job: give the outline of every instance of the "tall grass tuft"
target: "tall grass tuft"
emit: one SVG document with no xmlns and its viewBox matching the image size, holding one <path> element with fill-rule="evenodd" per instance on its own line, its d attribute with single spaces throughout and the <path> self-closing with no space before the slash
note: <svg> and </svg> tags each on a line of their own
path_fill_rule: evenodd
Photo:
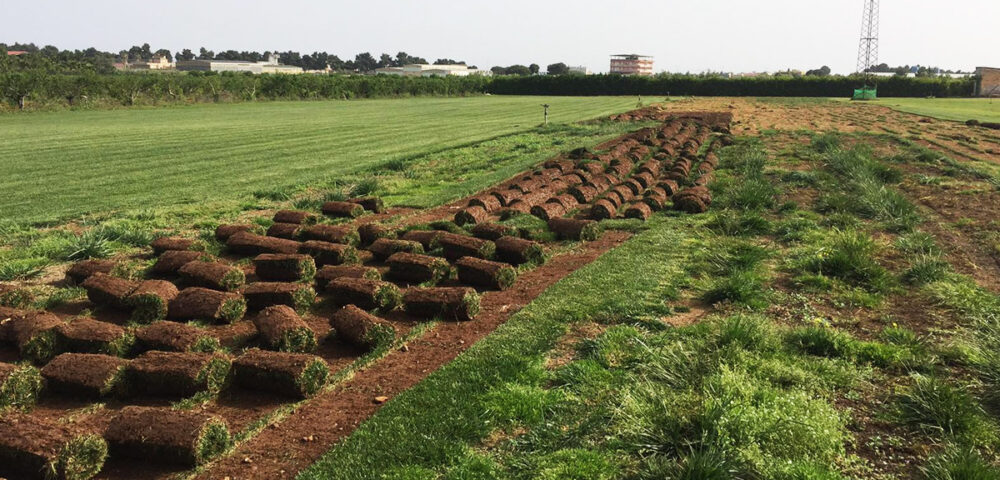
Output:
<svg viewBox="0 0 1000 480">
<path fill-rule="evenodd" d="M 942 380 L 933 376 L 914 375 L 913 384 L 904 392 L 898 395 L 896 401 L 897 411 L 901 422 L 915 429 L 929 433 L 938 434 L 960 435 L 971 431 L 979 421 L 982 411 L 976 402 L 964 389 L 950 385 Z"/>
</svg>

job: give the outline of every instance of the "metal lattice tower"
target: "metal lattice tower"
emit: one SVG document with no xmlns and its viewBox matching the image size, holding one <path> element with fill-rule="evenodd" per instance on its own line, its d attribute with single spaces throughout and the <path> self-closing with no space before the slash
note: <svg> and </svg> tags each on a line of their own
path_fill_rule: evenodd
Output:
<svg viewBox="0 0 1000 480">
<path fill-rule="evenodd" d="M 879 10 L 879 0 L 864 0 L 865 5 L 864 10 L 857 62 L 857 73 L 865 73 L 866 84 L 871 77 L 870 67 L 875 66 L 878 60 Z"/>
</svg>

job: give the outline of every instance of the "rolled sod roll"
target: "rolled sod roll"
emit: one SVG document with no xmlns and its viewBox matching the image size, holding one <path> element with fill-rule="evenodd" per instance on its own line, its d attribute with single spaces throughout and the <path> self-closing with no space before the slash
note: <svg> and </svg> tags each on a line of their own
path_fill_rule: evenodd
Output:
<svg viewBox="0 0 1000 480">
<path fill-rule="evenodd" d="M 539 264 L 544 263 L 544 251 L 540 243 L 512 236 L 505 236 L 496 240 L 497 258 L 502 261 L 514 265 L 519 265 L 529 263 Z"/>
<path fill-rule="evenodd" d="M 632 167 L 631 163 L 616 163 L 618 164 L 613 164 L 608 167 L 607 173 L 617 178 L 624 178 L 631 171 Z"/>
<path fill-rule="evenodd" d="M 277 281 L 302 282 L 311 280 L 316 275 L 316 265 L 314 260 L 311 256 L 303 254 L 262 254 L 253 259 L 256 276 L 262 280 Z"/>
<path fill-rule="evenodd" d="M 208 353 L 218 351 L 221 347 L 218 339 L 210 335 L 207 331 L 192 325 L 168 321 L 160 321 L 135 330 L 135 349 L 140 352 L 144 352 L 153 350 L 183 352 L 199 352 Z"/>
<path fill-rule="evenodd" d="M 217 393 L 225 386 L 230 372 L 231 362 L 223 355 L 211 353 L 174 352 L 149 351 L 135 358 L 127 365 L 125 381 L 128 394 L 133 395 L 175 398 L 192 396 L 200 392 Z"/>
<path fill-rule="evenodd" d="M 617 182 L 617 179 L 609 175 L 605 174 L 595 175 L 588 181 L 583 184 L 586 186 L 590 186 L 596 188 L 600 193 L 608 189 Z"/>
<path fill-rule="evenodd" d="M 206 463 L 227 450 L 230 444 L 228 428 L 224 420 L 216 416 L 194 411 L 179 410 L 163 407 L 147 407 L 129 406 L 122 409 L 110 422 L 104 435 L 114 457 L 126 457 L 149 461 L 177 464 L 192 467 Z"/>
<path fill-rule="evenodd" d="M 655 178 L 652 173 L 648 172 L 642 172 L 632 177 L 633 179 L 640 187 L 640 191 L 641 191 L 654 185 L 655 183 Z"/>
<path fill-rule="evenodd" d="M 42 378 L 38 370 L 34 367 L 17 365 L 5 363 L 0 363 L 0 415 L 4 414 L 6 409 L 12 409 L 27 410 L 35 404 L 42 389 Z"/>
<path fill-rule="evenodd" d="M 579 164 L 579 170 L 587 171 L 591 176 L 598 175 L 604 172 L 605 166 L 602 162 L 598 161 L 586 161 Z"/>
<path fill-rule="evenodd" d="M 495 253 L 495 244 L 491 241 L 469 236 L 449 233 L 445 233 L 437 240 L 442 249 L 444 257 L 450 260 L 458 259 L 465 256 L 471 256 L 479 258 L 489 259 L 493 257 Z"/>
<path fill-rule="evenodd" d="M 546 203 L 558 203 L 567 211 L 577 207 L 580 202 L 571 194 L 567 193 L 567 194 L 558 195 L 551 198 Z"/>
<path fill-rule="evenodd" d="M 329 367 L 322 358 L 314 355 L 270 351 L 257 349 L 249 349 L 233 361 L 233 380 L 235 384 L 249 390 L 263 391 L 289 397 L 305 399 L 313 396 L 325 386 L 329 377 Z"/>
<path fill-rule="evenodd" d="M 187 263 L 199 260 L 210 260 L 211 257 L 200 252 L 192 251 L 167 251 L 160 255 L 158 259 L 150 269 L 151 273 L 162 275 L 174 275 Z"/>
<path fill-rule="evenodd" d="M 161 280 L 144 280 L 126 299 L 126 304 L 132 308 L 131 319 L 136 322 L 147 323 L 166 318 L 169 302 L 179 294 L 177 287 L 172 283 Z"/>
<path fill-rule="evenodd" d="M 579 204 L 587 204 L 593 201 L 598 195 L 599 193 L 596 187 L 585 185 L 580 185 L 569 188 L 568 194 L 573 196 Z"/>
<path fill-rule="evenodd" d="M 96 273 L 83 282 L 82 287 L 87 290 L 88 299 L 95 304 L 125 310 L 129 308 L 125 300 L 137 287 L 139 283 L 132 281 L 120 278 L 101 273 Z"/>
<path fill-rule="evenodd" d="M 345 244 L 314 240 L 310 240 L 300 244 L 299 253 L 308 255 L 314 259 L 314 263 L 319 266 L 331 265 L 356 264 L 360 262 L 359 255 L 357 249 L 353 246 Z"/>
<path fill-rule="evenodd" d="M 532 206 L 532 204 L 518 200 L 517 200 L 500 211 L 500 219 L 505 220 L 511 218 L 519 214 L 529 214 Z"/>
<path fill-rule="evenodd" d="M 108 355 L 79 353 L 65 353 L 56 357 L 40 371 L 46 382 L 46 391 L 74 397 L 83 397 L 89 399 L 98 399 L 123 393 L 125 371 L 129 361 L 118 357 Z"/>
<path fill-rule="evenodd" d="M 534 216 L 546 221 L 552 218 L 557 218 L 562 216 L 567 212 L 561 203 L 545 203 L 540 205 L 537 205 L 531 208 L 530 213 Z"/>
<path fill-rule="evenodd" d="M 242 295 L 232 292 L 224 292 L 198 287 L 192 287 L 182 290 L 168 305 L 168 318 L 180 320 L 206 320 L 218 322 L 231 323 L 242 318 L 246 310 L 246 302 Z"/>
<path fill-rule="evenodd" d="M 403 302 L 407 313 L 415 316 L 427 318 L 440 317 L 444 320 L 463 321 L 470 321 L 479 313 L 480 305 L 480 298 L 474 289 L 463 287 L 440 287 L 418 288 L 408 288 L 403 295 Z"/>
<path fill-rule="evenodd" d="M 484 222 L 489 219 L 489 214 L 482 206 L 471 206 L 473 207 L 468 207 L 455 214 L 454 223 L 460 226 L 467 225 L 472 225 Z"/>
<path fill-rule="evenodd" d="M 625 214 L 625 218 L 632 218 L 639 219 L 645 221 L 652 213 L 652 209 L 648 204 L 643 202 L 639 202 L 631 205 L 626 209 Z"/>
<path fill-rule="evenodd" d="M 364 214 L 365 210 L 361 205 L 355 203 L 339 201 L 330 201 L 324 203 L 321 207 L 322 213 L 328 216 L 337 217 L 356 218 Z"/>
<path fill-rule="evenodd" d="M 500 201 L 495 195 L 482 195 L 471 199 L 467 205 L 469 207 L 473 207 L 478 206 L 483 208 L 487 212 L 493 212 L 499 210 L 502 206 Z"/>
<path fill-rule="evenodd" d="M 371 280 L 381 280 L 381 274 L 376 268 L 357 265 L 328 265 L 322 267 L 317 273 L 315 278 L 318 288 L 323 290 L 330 281 L 337 278 L 363 278 Z"/>
<path fill-rule="evenodd" d="M 370 310 L 378 309 L 382 311 L 391 311 L 400 305 L 401 295 L 399 288 L 393 284 L 388 282 L 358 278 L 338 278 L 331 281 L 327 286 L 326 291 L 331 297 L 331 301 L 336 305 L 341 306 L 353 304 L 363 309 Z"/>
<path fill-rule="evenodd" d="M 618 194 L 622 201 L 618 206 L 634 199 L 637 194 L 635 192 L 630 186 L 622 184 L 624 185 L 618 185 L 612 188 L 611 191 Z"/>
<path fill-rule="evenodd" d="M 438 246 L 438 241 L 443 232 L 434 230 L 412 230 L 404 233 L 400 238 L 404 240 L 415 241 L 421 244 L 426 252 L 436 249 Z"/>
<path fill-rule="evenodd" d="M 571 160 L 565 159 L 555 159 L 547 161 L 543 164 L 543 168 L 554 168 L 559 170 L 564 173 L 571 171 L 575 168 L 575 162 Z"/>
<path fill-rule="evenodd" d="M 66 272 L 66 278 L 76 284 L 81 284 L 89 277 L 97 273 L 110 274 L 117 264 L 115 260 L 99 259 L 91 259 L 77 262 L 70 266 Z"/>
<path fill-rule="evenodd" d="M 672 180 L 662 180 L 656 184 L 656 186 L 663 189 L 666 193 L 668 197 L 673 195 L 679 191 L 679 187 L 676 181 Z"/>
<path fill-rule="evenodd" d="M 5 323 L 7 341 L 17 347 L 21 356 L 37 364 L 44 364 L 58 353 L 58 346 L 54 329 L 65 323 L 56 316 L 47 312 L 29 312 L 23 316 L 15 317 Z"/>
<path fill-rule="evenodd" d="M 302 312 L 312 306 L 315 301 L 316 294 L 312 287 L 306 284 L 290 282 L 258 282 L 247 285 L 242 292 L 249 310 L 257 311 L 275 305 L 285 305 Z"/>
<path fill-rule="evenodd" d="M 590 210 L 590 217 L 598 220 L 614 218 L 617 214 L 617 209 L 616 205 L 606 198 L 595 201 Z"/>
<path fill-rule="evenodd" d="M 221 242 L 225 242 L 233 235 L 240 232 L 255 233 L 259 232 L 259 228 L 257 225 L 241 224 L 221 224 L 215 230 L 214 235 L 217 240 Z"/>
<path fill-rule="evenodd" d="M 348 343 L 369 351 L 381 346 L 391 344 L 396 335 L 395 328 L 381 319 L 353 305 L 346 305 L 331 316 L 330 324 L 335 333 L 336 337 Z"/>
<path fill-rule="evenodd" d="M 548 224 L 549 229 L 553 232 L 561 239 L 590 241 L 595 240 L 600 236 L 601 228 L 598 222 L 591 220 L 583 220 L 563 218 L 557 218 L 549 221 Z"/>
<path fill-rule="evenodd" d="M 451 272 L 451 266 L 446 260 L 436 257 L 425 255 L 401 252 L 392 255 L 386 261 L 389 267 L 388 277 L 395 280 L 413 283 L 436 283 L 448 278 Z"/>
<path fill-rule="evenodd" d="M 56 479 L 67 480 L 86 480 L 92 478 L 102 470 L 108 451 L 106 442 L 100 436 L 76 432 L 73 425 L 39 418 L 31 415 L 18 413 L 6 413 L 0 416 L 0 475 L 9 475 L 13 478 L 48 480 Z"/>
<path fill-rule="evenodd" d="M 316 215 L 308 211 L 290 210 L 278 210 L 272 218 L 275 223 L 300 224 L 308 224 L 315 223 L 317 219 Z"/>
<path fill-rule="evenodd" d="M 477 286 L 500 290 L 504 290 L 512 286 L 517 276 L 516 270 L 510 265 L 506 263 L 490 261 L 472 257 L 464 257 L 457 260 L 455 264 L 458 272 L 458 277 L 461 282 Z"/>
<path fill-rule="evenodd" d="M 517 229 L 512 226 L 494 223 L 482 223 L 476 225 L 471 232 L 475 237 L 487 240 L 494 241 L 504 236 L 513 235 L 517 235 Z"/>
<path fill-rule="evenodd" d="M 221 263 L 216 262 L 194 261 L 184 265 L 178 272 L 185 283 L 190 286 L 209 288 L 217 290 L 228 291 L 236 290 L 246 283 L 245 273 L 239 268 Z"/>
<path fill-rule="evenodd" d="M 500 203 L 504 207 L 508 207 L 515 201 L 521 198 L 523 195 L 520 191 L 516 190 L 506 189 L 499 189 L 492 192 L 491 193 Z"/>
<path fill-rule="evenodd" d="M 175 250 L 190 250 L 195 246 L 196 242 L 195 239 L 179 237 L 161 237 L 152 241 L 150 245 L 152 247 L 154 254 L 159 255 L 166 251 Z"/>
<path fill-rule="evenodd" d="M 271 349 L 288 352 L 303 353 L 314 351 L 317 346 L 317 340 L 314 332 L 292 308 L 284 305 L 278 305 L 265 308 L 254 317 L 252 321 L 257 328 L 261 341 Z"/>
<path fill-rule="evenodd" d="M 633 198 L 640 195 L 644 191 L 644 187 L 638 181 L 633 178 L 631 178 L 622 183 L 626 187 L 632 192 Z"/>
<path fill-rule="evenodd" d="M 233 253 L 244 255 L 257 255 L 265 253 L 297 253 L 299 246 L 299 242 L 292 240 L 263 236 L 248 232 L 238 232 L 229 237 L 226 242 L 227 249 Z"/>
<path fill-rule="evenodd" d="M 74 319 L 67 323 L 62 323 L 55 327 L 54 331 L 56 338 L 57 350 L 63 352 L 104 354 L 115 356 L 122 356 L 129 352 L 135 337 L 120 326 L 86 317 Z"/>
<path fill-rule="evenodd" d="M 667 196 L 662 194 L 662 190 L 654 187 L 654 190 L 660 190 L 660 192 L 655 192 L 649 193 L 643 198 L 642 202 L 646 204 L 653 211 L 659 211 L 665 208 L 669 200 Z"/>
<path fill-rule="evenodd" d="M 406 253 L 423 254 L 425 251 L 422 244 L 418 242 L 410 240 L 392 239 L 383 238 L 375 241 L 367 248 L 377 259 L 384 260 L 396 253 Z"/>
<path fill-rule="evenodd" d="M 386 211 L 383 200 L 379 197 L 373 196 L 369 196 L 365 197 L 360 197 L 348 199 L 348 202 L 360 205 L 367 211 L 374 213 L 383 213 Z"/>
<path fill-rule="evenodd" d="M 320 225 L 313 225 L 302 230 L 301 235 L 304 240 L 314 240 L 353 246 L 359 245 L 360 237 L 356 228 L 349 225 L 331 225 L 324 224 Z"/>
<path fill-rule="evenodd" d="M 297 239 L 303 227 L 299 224 L 293 223 L 274 223 L 267 229 L 266 236 L 292 240 Z"/>
<path fill-rule="evenodd" d="M 540 179 L 533 179 L 519 181 L 510 185 L 510 189 L 518 191 L 524 194 L 536 191 L 542 187 L 545 183 Z"/>
<path fill-rule="evenodd" d="M 367 223 L 358 227 L 358 233 L 361 245 L 367 246 L 380 239 L 387 238 L 395 238 L 396 235 L 394 231 L 378 223 Z"/>
</svg>

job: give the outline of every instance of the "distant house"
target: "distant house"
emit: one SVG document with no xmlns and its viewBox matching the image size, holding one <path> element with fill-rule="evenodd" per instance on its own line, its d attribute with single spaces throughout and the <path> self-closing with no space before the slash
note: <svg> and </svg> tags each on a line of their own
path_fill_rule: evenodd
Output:
<svg viewBox="0 0 1000 480">
<path fill-rule="evenodd" d="M 588 67 L 584 66 L 569 66 L 567 73 L 571 74 L 590 75 L 591 73 Z"/>
<path fill-rule="evenodd" d="M 480 70 L 460 64 L 437 65 L 419 64 L 408 64 L 401 67 L 389 67 L 379 68 L 375 70 L 375 74 L 381 74 L 401 76 L 427 77 L 434 76 L 458 76 L 481 75 L 490 75 L 493 73 L 488 70 Z"/>
<path fill-rule="evenodd" d="M 113 66 L 118 70 L 166 70 L 173 69 L 175 65 L 174 63 L 169 61 L 165 56 L 157 54 L 152 57 L 149 61 L 139 61 L 131 63 L 125 62 L 114 63 Z"/>
<path fill-rule="evenodd" d="M 1000 68 L 982 67 L 977 67 L 976 72 L 977 77 L 976 92 L 976 96 L 985 97 L 991 97 L 1000 96 Z"/>
<path fill-rule="evenodd" d="M 246 72 L 257 74 L 272 73 L 295 74 L 304 73 L 301 67 L 279 64 L 277 55 L 271 54 L 266 61 L 253 62 L 236 60 L 196 60 L 180 61 L 176 62 L 176 69 L 180 71 Z"/>
<path fill-rule="evenodd" d="M 24 55 L 28 53 L 27 51 L 8 51 L 7 54 L 9 56 L 19 56 Z"/>
</svg>

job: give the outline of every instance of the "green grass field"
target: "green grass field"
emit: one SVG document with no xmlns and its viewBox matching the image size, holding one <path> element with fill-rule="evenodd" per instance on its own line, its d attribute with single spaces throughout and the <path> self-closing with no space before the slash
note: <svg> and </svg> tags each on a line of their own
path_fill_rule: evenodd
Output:
<svg viewBox="0 0 1000 480">
<path fill-rule="evenodd" d="M 985 99 L 933 99 L 911 98 L 885 98 L 877 101 L 877 104 L 893 108 L 900 111 L 942 119 L 962 122 L 973 119 L 983 122 L 1000 122 L 1000 101 Z"/>
<path fill-rule="evenodd" d="M 5 141 L 0 144 L 0 209 L 4 219 L 20 222 L 52 221 L 90 213 L 205 202 L 247 194 L 255 190 L 312 184 L 389 160 L 410 158 L 533 128 L 542 122 L 542 103 L 551 103 L 550 122 L 568 123 L 624 111 L 636 106 L 634 97 L 481 97 L 470 98 L 258 103 L 108 111 L 61 112 L 0 116 L 0 127 L 5 133 Z"/>
</svg>

